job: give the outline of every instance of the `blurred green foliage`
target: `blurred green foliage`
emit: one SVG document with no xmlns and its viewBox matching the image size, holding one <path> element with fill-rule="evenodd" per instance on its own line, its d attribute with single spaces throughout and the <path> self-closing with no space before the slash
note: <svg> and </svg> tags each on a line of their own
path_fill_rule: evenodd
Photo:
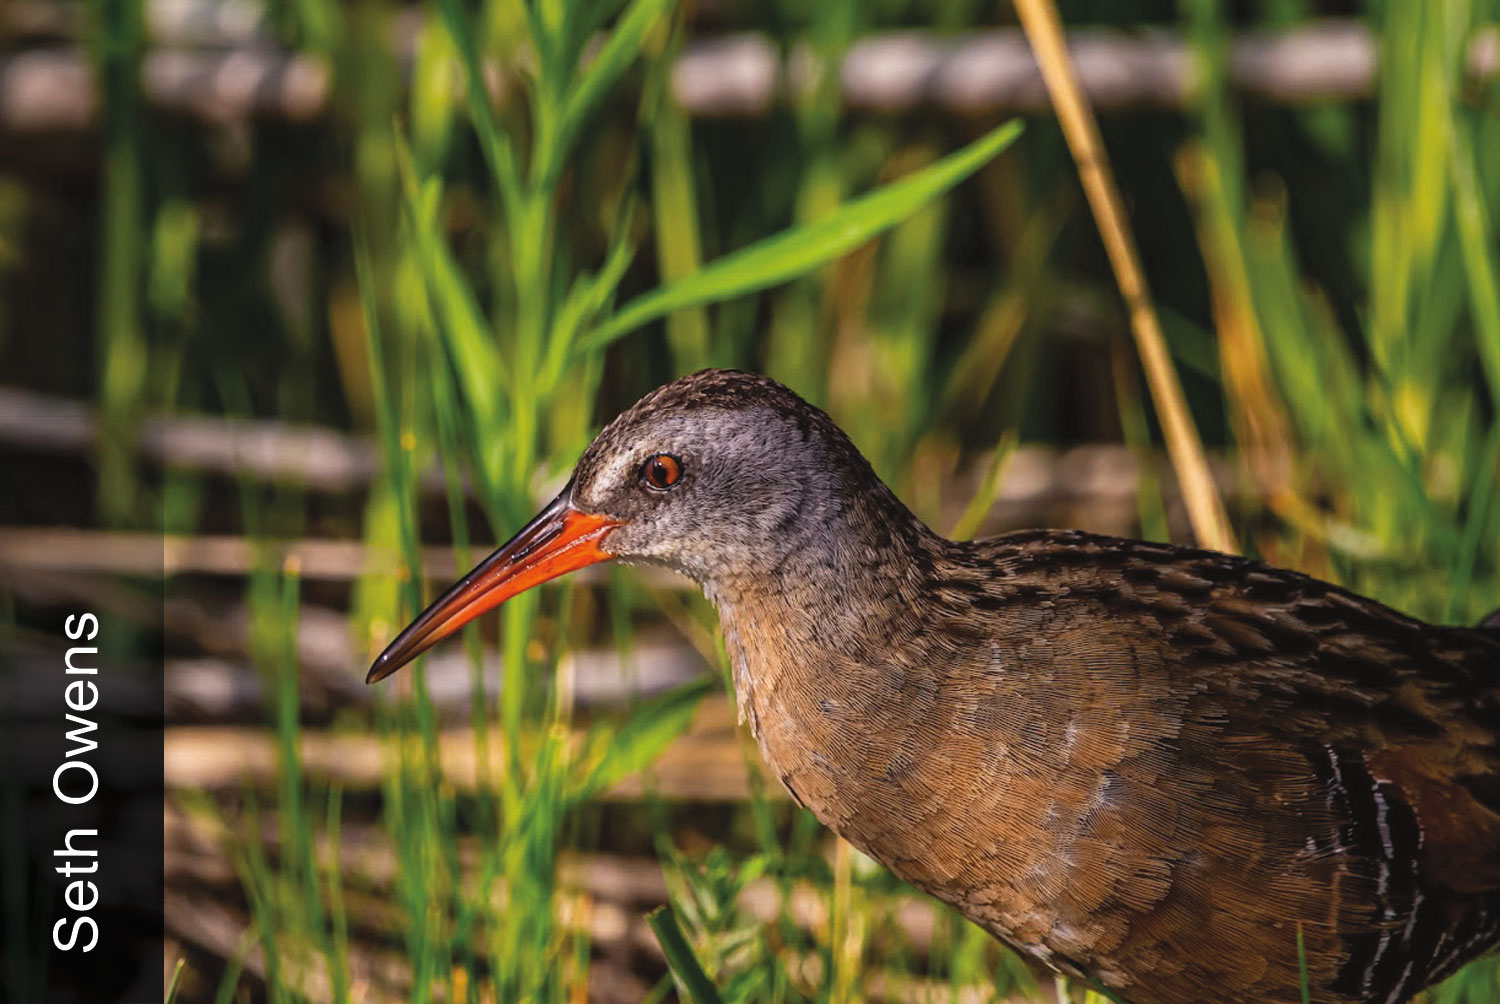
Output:
<svg viewBox="0 0 1500 1004">
<path fill-rule="evenodd" d="M 1119 439 L 1145 455 L 1158 440 L 1116 300 L 1061 137 L 1045 115 L 999 160 L 1015 131 L 981 117 L 852 115 L 841 106 L 837 59 L 856 38 L 912 24 L 958 31 L 1010 20 L 1008 8 L 976 1 L 723 5 L 695 12 L 660 0 L 428 0 L 405 73 L 387 43 L 402 6 L 387 0 L 284 0 L 269 9 L 283 40 L 325 60 L 333 76 L 332 116 L 312 127 L 275 122 L 209 140 L 146 110 L 134 86 L 145 38 L 137 5 L 100 3 L 92 56 L 104 80 L 99 194 L 84 238 L 45 230 L 56 205 L 0 175 L 0 352 L 37 388 L 94 396 L 103 417 L 96 515 L 105 524 L 288 537 L 308 529 L 314 506 L 296 486 L 242 485 L 239 506 L 219 507 L 191 472 L 170 472 L 159 489 L 136 480 L 135 433 L 150 410 L 269 416 L 368 431 L 379 439 L 384 476 L 336 519 L 343 530 L 404 556 L 405 578 L 365 574 L 354 589 L 351 629 L 369 656 L 423 604 L 418 543 L 440 524 L 463 562 L 471 543 L 507 537 L 566 472 L 601 421 L 657 383 L 708 364 L 760 368 L 829 410 L 920 515 L 976 533 L 1016 443 Z M 1500 277 L 1495 236 L 1500 185 L 1500 84 L 1465 76 L 1465 52 L 1498 11 L 1493 1 L 1371 2 L 1358 11 L 1380 42 L 1380 72 L 1373 100 L 1285 107 L 1243 102 L 1228 88 L 1227 41 L 1234 30 L 1302 24 L 1330 9 L 1301 0 L 1063 5 L 1069 24 L 1173 24 L 1191 40 L 1199 87 L 1187 111 L 1134 111 L 1103 122 L 1176 358 L 1205 438 L 1234 455 L 1246 492 L 1233 512 L 1247 547 L 1429 618 L 1469 622 L 1500 603 Z M 590 957 L 586 935 L 559 920 L 558 851 L 599 842 L 593 793 L 653 757 L 686 725 L 703 688 L 671 694 L 594 727 L 581 750 L 567 740 L 572 711 L 550 679 L 563 649 L 604 622 L 623 652 L 654 598 L 618 575 L 598 617 L 577 616 L 570 587 L 512 599 L 500 612 L 504 681 L 495 707 L 481 685 L 478 628 L 466 629 L 478 763 L 497 766 L 477 799 L 459 798 L 438 767 L 436 717 L 419 665 L 406 688 L 379 695 L 376 726 L 391 750 L 380 810 L 399 863 L 392 891 L 415 1001 L 575 1000 Z M 690 988 L 700 968 L 728 1002 L 837 999 L 866 955 L 944 988 L 1028 989 L 1031 975 L 974 928 L 946 915 L 926 956 L 902 946 L 891 916 L 899 883 L 861 861 L 842 879 L 824 860 L 809 818 L 757 798 L 746 808 L 747 851 L 688 855 L 657 833 L 677 909 L 662 920 Z M 306 999 L 295 973 L 314 955 L 333 1001 L 355 1000 L 337 844 L 343 800 L 301 773 L 297 739 L 297 569 L 266 565 L 249 582 L 255 649 L 280 742 L 279 857 L 259 845 L 253 799 L 236 857 L 273 1001 Z M 809 60 L 814 84 L 755 120 L 692 120 L 670 100 L 671 62 L 690 38 L 745 26 Z M 788 918 L 754 923 L 736 904 L 741 889 L 765 875 L 785 894 L 805 880 L 827 896 L 830 938 L 812 939 Z M 27 287 L 33 264 L 71 260 L 82 246 L 94 257 L 92 312 Z M 1168 505 L 1149 471 L 1139 483 L 1139 532 L 1167 536 Z M 1492 963 L 1450 983 L 1446 1001 L 1500 1000 Z M 436 516 L 418 503 L 418 472 L 441 470 L 447 506 Z M 977 495 L 944 498 L 953 470 L 985 464 Z M 22 341 L 21 329 L 72 331 L 49 346 Z M 238 963 L 222 973 L 221 1001 L 237 994 Z M 459 861 L 459 836 L 477 836 L 478 860 Z M 698 605 L 676 614 L 713 624 Z"/>
</svg>

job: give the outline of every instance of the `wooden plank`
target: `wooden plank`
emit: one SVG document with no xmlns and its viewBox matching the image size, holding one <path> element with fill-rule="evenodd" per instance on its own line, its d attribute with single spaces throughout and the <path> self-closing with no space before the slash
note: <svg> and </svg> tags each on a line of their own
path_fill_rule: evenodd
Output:
<svg viewBox="0 0 1500 1004">
<path fill-rule="evenodd" d="M 158 0 L 149 5 L 153 44 L 143 57 L 142 82 L 146 100 L 156 107 L 218 123 L 260 117 L 304 120 L 325 114 L 334 81 L 325 60 L 281 46 L 265 32 L 262 5 L 240 2 L 232 17 L 208 18 L 201 11 L 221 5 L 174 3 L 187 16 L 165 17 L 174 5 Z M 852 42 L 834 71 L 846 107 L 888 115 L 931 106 L 965 114 L 1032 112 L 1046 108 L 1045 91 L 1033 56 L 1019 29 L 1003 28 L 955 34 L 909 30 L 874 34 Z M 1370 95 L 1378 63 L 1377 44 L 1366 24 L 1353 18 L 1318 20 L 1283 30 L 1239 32 L 1229 41 L 1229 85 L 1266 100 L 1289 102 L 1345 101 Z M 786 54 L 758 32 L 692 39 L 672 70 L 673 99 L 690 114 L 703 117 L 764 115 L 787 95 L 804 94 L 817 77 L 803 70 L 818 58 L 801 44 Z M 1196 95 L 1195 67 L 1189 43 L 1172 27 L 1138 32 L 1086 27 L 1069 30 L 1069 43 L 1083 89 L 1100 109 L 1188 105 Z M 0 128 L 21 132 L 94 129 L 98 116 L 96 85 L 86 52 L 76 46 L 52 44 L 0 55 Z M 76 22 L 38 17 L 35 1 L 0 5 L 0 35 L 68 38 L 78 33 Z M 1481 81 L 1494 73 L 1498 61 L 1495 31 L 1484 31 L 1472 39 L 1467 58 L 1469 77 Z M 424 19 L 412 15 L 397 20 L 392 57 L 407 60 Z M 510 99 L 512 68 L 492 63 L 492 88 L 498 101 Z"/>
<path fill-rule="evenodd" d="M 651 794 L 670 801 L 737 802 L 750 797 L 750 783 L 745 762 L 745 748 L 735 725 L 734 712 L 727 699 L 716 694 L 704 701 L 689 731 L 672 743 L 652 766 L 648 776 L 630 775 L 602 795 L 606 801 L 633 801 Z M 167 789 L 232 790 L 247 782 L 266 789 L 273 788 L 277 778 L 278 738 L 262 726 L 176 726 L 166 730 L 164 740 L 164 769 Z M 304 730 L 298 740 L 303 771 L 312 779 L 337 783 L 347 790 L 377 789 L 386 773 L 397 768 L 399 752 L 394 741 L 372 733 L 338 733 L 322 730 Z M 481 763 L 471 729 L 445 729 L 439 733 L 437 744 L 442 775 L 458 792 L 471 793 L 477 789 Z M 499 726 L 491 724 L 488 775 L 497 779 L 504 774 Z M 766 794 L 777 799 L 787 797 L 775 782 L 766 785 Z M 574 730 L 573 740 L 582 743 L 583 730 Z"/>
</svg>

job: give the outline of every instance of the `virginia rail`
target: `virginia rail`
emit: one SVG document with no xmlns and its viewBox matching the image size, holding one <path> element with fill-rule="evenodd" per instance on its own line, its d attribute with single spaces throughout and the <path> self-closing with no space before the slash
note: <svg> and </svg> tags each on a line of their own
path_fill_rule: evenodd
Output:
<svg viewBox="0 0 1500 1004">
<path fill-rule="evenodd" d="M 1135 1004 L 1299 1002 L 1299 928 L 1313 1001 L 1399 1003 L 1500 941 L 1500 629 L 1431 626 L 1325 582 L 1227 554 L 1069 531 L 1028 531 L 967 543 L 935 535 L 898 500 L 829 417 L 774 381 L 746 373 L 707 370 L 657 389 L 612 422 L 585 451 L 564 491 L 516 536 L 435 601 L 372 665 L 369 681 L 382 679 L 478 614 L 560 573 L 609 558 L 669 566 L 695 579 L 720 613 L 740 706 L 768 763 L 796 800 L 841 836 L 1010 945 Z"/>
</svg>

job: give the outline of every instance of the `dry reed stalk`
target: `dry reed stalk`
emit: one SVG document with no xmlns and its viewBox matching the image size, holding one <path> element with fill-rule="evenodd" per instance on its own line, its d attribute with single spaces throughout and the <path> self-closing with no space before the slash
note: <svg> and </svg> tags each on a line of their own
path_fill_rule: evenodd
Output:
<svg viewBox="0 0 1500 1004">
<path fill-rule="evenodd" d="M 1253 299 L 1244 247 L 1225 211 L 1226 199 L 1220 165 L 1204 142 L 1190 140 L 1178 150 L 1173 162 L 1180 186 L 1194 211 L 1199 243 L 1209 281 L 1223 377 L 1236 442 L 1240 444 L 1252 477 L 1269 508 L 1287 523 L 1303 531 L 1299 554 L 1282 556 L 1300 569 L 1322 569 L 1327 577 L 1334 574 L 1322 543 L 1327 531 L 1322 526 L 1325 518 L 1298 489 L 1294 476 L 1295 440 L 1288 413 L 1270 372 L 1264 336 Z"/>
<path fill-rule="evenodd" d="M 1210 472 L 1207 458 L 1190 414 L 1153 307 L 1138 254 L 1092 111 L 1079 85 L 1067 48 L 1054 0 L 1017 0 L 1016 8 L 1033 49 L 1079 174 L 1129 315 L 1138 350 L 1195 536 L 1201 545 L 1230 553 L 1238 550 L 1228 518 Z"/>
</svg>

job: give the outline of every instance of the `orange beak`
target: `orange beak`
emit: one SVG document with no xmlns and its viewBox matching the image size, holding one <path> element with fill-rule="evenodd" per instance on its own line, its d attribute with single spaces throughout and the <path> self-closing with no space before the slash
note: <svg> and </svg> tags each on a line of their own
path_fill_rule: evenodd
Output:
<svg viewBox="0 0 1500 1004">
<path fill-rule="evenodd" d="M 582 512 L 571 505 L 566 489 L 508 542 L 459 580 L 421 613 L 374 661 L 366 678 L 367 685 L 386 678 L 468 622 L 523 591 L 575 569 L 613 558 L 613 554 L 600 548 L 600 540 L 623 521 Z"/>
</svg>

